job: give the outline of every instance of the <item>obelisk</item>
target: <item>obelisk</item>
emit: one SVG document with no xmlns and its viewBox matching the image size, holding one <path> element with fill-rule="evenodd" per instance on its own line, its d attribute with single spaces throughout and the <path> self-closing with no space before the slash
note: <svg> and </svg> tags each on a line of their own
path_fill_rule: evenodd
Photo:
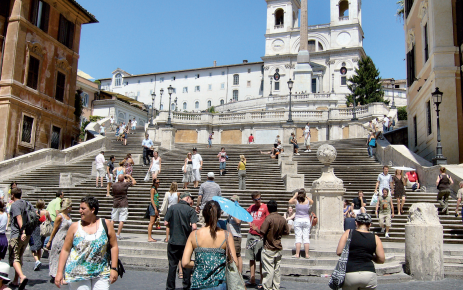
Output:
<svg viewBox="0 0 463 290">
<path fill-rule="evenodd" d="M 300 46 L 297 58 L 297 63 L 296 67 L 294 71 L 294 92 L 304 92 L 311 93 L 312 75 L 313 72 L 310 63 L 310 57 L 308 49 L 308 5 L 307 0 L 301 0 L 301 16 L 300 39 Z"/>
</svg>

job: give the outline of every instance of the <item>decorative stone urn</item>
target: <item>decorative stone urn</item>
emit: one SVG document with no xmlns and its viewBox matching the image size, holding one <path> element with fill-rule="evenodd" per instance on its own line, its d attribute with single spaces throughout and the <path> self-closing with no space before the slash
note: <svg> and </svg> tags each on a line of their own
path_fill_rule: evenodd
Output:
<svg viewBox="0 0 463 290">
<path fill-rule="evenodd" d="M 343 224 L 344 220 L 343 215 L 343 196 L 346 190 L 343 186 L 343 181 L 335 176 L 334 170 L 330 165 L 336 159 L 337 155 L 336 149 L 333 146 L 325 144 L 318 148 L 317 153 L 318 160 L 325 165 L 322 169 L 322 173 L 321 177 L 313 182 L 311 191 L 314 202 L 314 211 L 318 218 L 318 224 L 313 230 L 313 237 L 317 239 L 337 239 L 343 234 Z"/>
</svg>

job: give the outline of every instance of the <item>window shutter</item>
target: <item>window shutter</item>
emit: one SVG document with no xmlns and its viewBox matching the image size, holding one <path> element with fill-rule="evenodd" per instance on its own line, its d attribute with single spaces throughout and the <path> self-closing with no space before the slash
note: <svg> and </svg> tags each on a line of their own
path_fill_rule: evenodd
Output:
<svg viewBox="0 0 463 290">
<path fill-rule="evenodd" d="M 42 19 L 42 23 L 40 28 L 45 32 L 48 33 L 49 15 L 50 7 L 48 3 L 44 2 L 43 3 Z"/>
<path fill-rule="evenodd" d="M 74 36 L 74 23 L 68 21 L 68 25 L 69 25 L 67 37 L 68 37 L 67 42 L 67 47 L 71 49 L 73 48 Z"/>
<path fill-rule="evenodd" d="M 66 29 L 65 25 L 66 27 L 65 19 L 62 14 L 61 16 L 60 14 L 59 23 L 58 40 L 59 42 L 64 44 Z"/>
<path fill-rule="evenodd" d="M 30 18 L 30 22 L 35 25 L 36 25 L 38 18 L 38 1 L 40 0 L 32 0 L 31 3 Z"/>
</svg>

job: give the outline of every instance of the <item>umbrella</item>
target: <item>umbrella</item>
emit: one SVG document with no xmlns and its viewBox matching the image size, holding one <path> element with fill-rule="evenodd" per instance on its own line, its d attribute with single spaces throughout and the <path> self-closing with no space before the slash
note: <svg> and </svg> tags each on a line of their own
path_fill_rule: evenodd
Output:
<svg viewBox="0 0 463 290">
<path fill-rule="evenodd" d="M 395 166 L 397 167 L 393 167 L 391 168 L 401 170 L 406 172 L 409 171 L 415 171 L 415 170 L 414 168 L 402 166 L 403 167 Z"/>
<path fill-rule="evenodd" d="M 253 220 L 252 216 L 243 208 L 239 205 L 239 203 L 235 201 L 235 202 L 225 198 L 217 196 L 213 196 L 213 200 L 218 202 L 222 210 L 229 215 L 243 221 L 248 222 L 252 222 Z"/>
</svg>

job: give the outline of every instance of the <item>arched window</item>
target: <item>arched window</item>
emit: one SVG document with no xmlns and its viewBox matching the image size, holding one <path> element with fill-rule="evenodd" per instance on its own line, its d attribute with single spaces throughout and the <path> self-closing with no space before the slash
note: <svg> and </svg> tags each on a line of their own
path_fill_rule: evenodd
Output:
<svg viewBox="0 0 463 290">
<path fill-rule="evenodd" d="M 212 105 L 211 104 L 211 100 L 208 100 L 207 102 L 207 106 L 209 109 Z"/>
<path fill-rule="evenodd" d="M 275 16 L 275 26 L 280 26 L 281 28 L 284 24 L 284 10 L 280 8 L 276 10 L 274 14 Z"/>
<path fill-rule="evenodd" d="M 346 0 L 341 0 L 339 3 L 339 17 L 346 18 L 346 16 L 348 20 L 349 14 L 349 2 Z"/>
<path fill-rule="evenodd" d="M 183 104 L 183 110 L 187 110 L 187 104 L 185 101 Z"/>
<path fill-rule="evenodd" d="M 222 98 L 220 101 L 220 105 L 224 105 L 224 100 Z"/>
<path fill-rule="evenodd" d="M 324 50 L 323 46 L 319 41 L 318 43 L 318 51 L 323 51 Z"/>
<path fill-rule="evenodd" d="M 316 41 L 314 40 L 309 40 L 308 43 L 308 48 L 309 52 L 315 52 L 316 50 Z"/>
<path fill-rule="evenodd" d="M 238 74 L 234 74 L 233 77 L 233 85 L 239 85 L 239 76 Z"/>
<path fill-rule="evenodd" d="M 195 109 L 199 109 L 199 101 L 196 101 L 195 104 Z"/>
<path fill-rule="evenodd" d="M 115 77 L 115 85 L 116 87 L 121 86 L 122 80 L 122 76 L 119 72 Z"/>
<path fill-rule="evenodd" d="M 163 104 L 160 105 L 160 109 L 162 112 L 163 108 Z"/>
</svg>

